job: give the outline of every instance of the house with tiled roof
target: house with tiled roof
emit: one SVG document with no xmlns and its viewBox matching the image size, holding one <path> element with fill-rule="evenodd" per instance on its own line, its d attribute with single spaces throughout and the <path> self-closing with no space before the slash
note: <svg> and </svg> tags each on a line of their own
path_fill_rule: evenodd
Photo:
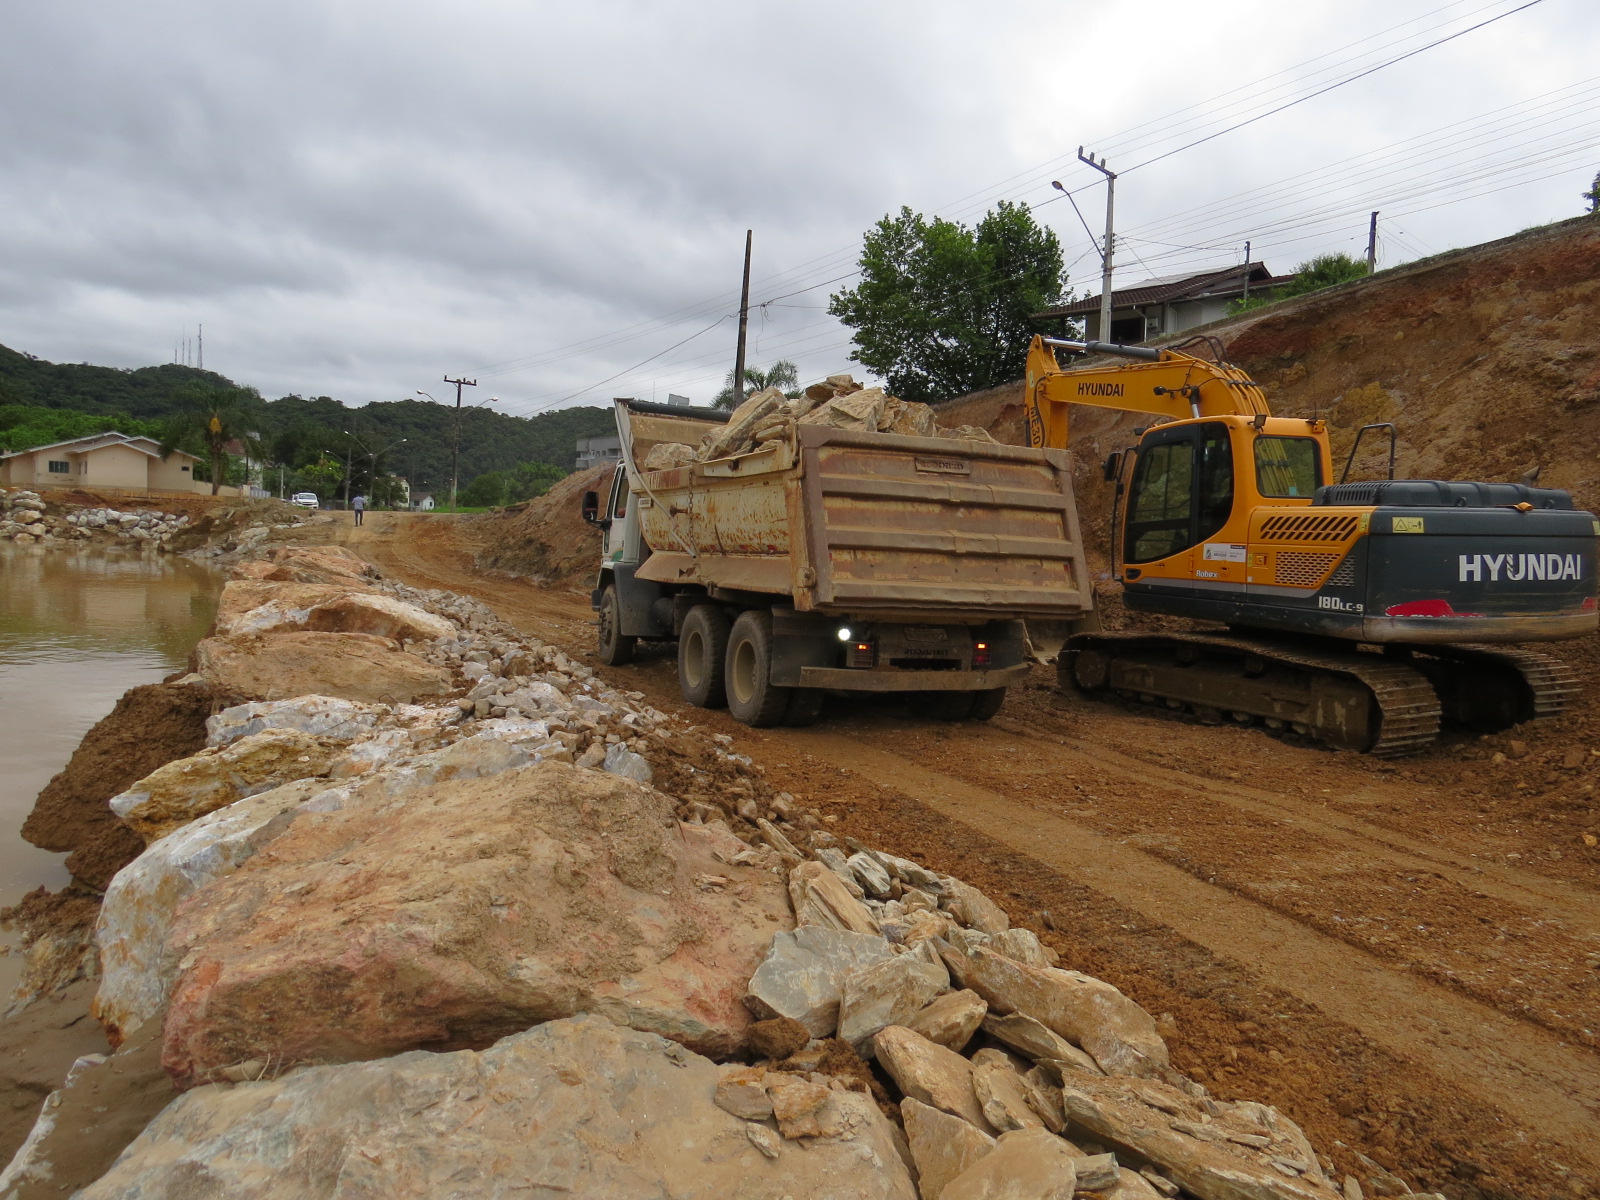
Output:
<svg viewBox="0 0 1600 1200">
<path fill-rule="evenodd" d="M 1264 263 L 1252 262 L 1197 274 L 1184 274 L 1151 279 L 1112 292 L 1111 337 L 1104 338 L 1099 329 L 1100 298 L 1099 294 L 1032 315 L 1033 320 L 1047 326 L 1052 322 L 1084 319 L 1086 338 L 1134 344 L 1215 321 L 1227 315 L 1229 304 L 1245 295 L 1264 295 L 1291 281 L 1295 275 L 1273 276 Z"/>
<path fill-rule="evenodd" d="M 194 480 L 194 468 L 200 459 L 178 449 L 163 458 L 158 440 L 111 431 L 36 447 L 0 454 L 0 486 L 30 488 L 85 488 L 100 492 L 139 493 L 210 493 L 210 484 Z"/>
</svg>

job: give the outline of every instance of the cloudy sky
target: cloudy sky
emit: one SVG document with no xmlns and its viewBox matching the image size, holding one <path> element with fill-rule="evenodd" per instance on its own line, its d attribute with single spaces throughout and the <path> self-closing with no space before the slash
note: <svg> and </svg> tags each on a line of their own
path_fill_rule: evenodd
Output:
<svg viewBox="0 0 1600 1200">
<path fill-rule="evenodd" d="M 1138 3 L 815 0 L 541 3 L 536 0 L 232 0 L 228 3 L 10 0 L 0 30 L 0 343 L 48 359 L 134 367 L 164 361 L 203 323 L 206 365 L 271 395 L 328 394 L 350 403 L 448 392 L 442 376 L 466 374 L 511 413 L 620 395 L 711 397 L 732 362 L 743 231 L 755 229 L 751 362 L 794 359 L 806 380 L 848 368 L 849 333 L 825 314 L 828 293 L 849 283 L 863 229 L 899 206 L 971 221 L 1001 197 L 1029 201 L 1062 237 L 1074 287 L 1098 290 L 1097 251 L 1050 180 L 1064 181 L 1098 231 L 1105 193 L 1074 155 L 1083 143 L 1118 168 L 1118 283 L 1239 261 L 1245 239 L 1279 272 L 1318 252 L 1363 250 L 1369 209 L 1383 211 L 1381 264 L 1392 264 L 1576 214 L 1600 163 L 1600 6 L 1591 1 L 1441 0 L 1142 0 Z"/>
</svg>

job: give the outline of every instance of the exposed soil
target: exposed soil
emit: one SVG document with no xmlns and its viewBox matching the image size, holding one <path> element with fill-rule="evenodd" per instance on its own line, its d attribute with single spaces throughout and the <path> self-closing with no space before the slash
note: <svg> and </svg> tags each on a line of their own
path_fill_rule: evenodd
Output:
<svg viewBox="0 0 1600 1200">
<path fill-rule="evenodd" d="M 213 710 L 215 697 L 206 686 L 164 683 L 131 688 L 117 703 L 116 707 L 87 733 L 65 768 L 44 787 L 22 829 L 23 838 L 46 850 L 70 853 L 65 865 L 78 880 L 102 891 L 115 873 L 141 852 L 144 844 L 110 809 L 107 801 L 160 766 L 198 751 L 205 745 L 205 720 Z"/>
<path fill-rule="evenodd" d="M 1600 1195 L 1600 1055 L 1596 1055 L 1600 850 L 1532 812 L 1516 782 L 1567 774 L 1539 757 L 1577 732 L 1451 741 L 1400 765 L 1285 743 L 1255 730 L 1204 727 L 1141 710 L 1086 703 L 1061 695 L 1043 667 L 991 724 L 928 725 L 883 702 L 835 702 L 813 730 L 749 730 L 722 713 L 687 708 L 679 698 L 671 654 L 648 650 L 634 666 L 602 669 L 608 680 L 735 742 L 765 771 L 765 781 L 823 812 L 829 828 L 952 872 L 982 887 L 1062 953 L 1064 963 L 1112 981 L 1165 1021 L 1177 1064 L 1225 1098 L 1263 1098 L 1299 1120 L 1342 1170 L 1356 1170 L 1355 1150 L 1453 1198 Z M 554 589 L 477 570 L 485 522 L 449 525 L 375 513 L 362 530 L 330 530 L 397 579 L 477 595 L 513 623 L 595 664 L 585 579 Z"/>
<path fill-rule="evenodd" d="M 544 495 L 502 514 L 494 514 L 473 523 L 481 526 L 478 562 L 481 567 L 531 578 L 548 585 L 565 584 L 591 573 L 599 556 L 600 538 L 598 529 L 583 522 L 580 515 L 581 498 L 585 491 L 597 491 L 603 503 L 615 468 L 609 463 L 565 477 Z"/>
<path fill-rule="evenodd" d="M 8 1162 L 27 1136 L 48 1093 L 59 1086 L 74 1061 L 83 1054 L 110 1053 L 110 1047 L 98 1023 L 87 1012 L 97 983 L 83 980 L 60 993 L 41 999 L 5 1023 L 5 1047 L 0 1052 L 0 1157 Z"/>
</svg>

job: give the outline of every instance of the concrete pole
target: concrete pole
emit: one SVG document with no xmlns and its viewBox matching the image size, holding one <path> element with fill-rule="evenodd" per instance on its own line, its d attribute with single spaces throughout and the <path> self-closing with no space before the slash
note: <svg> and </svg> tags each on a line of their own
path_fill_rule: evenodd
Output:
<svg viewBox="0 0 1600 1200">
<path fill-rule="evenodd" d="M 1111 321 L 1114 247 L 1114 189 L 1116 174 L 1107 169 L 1103 158 L 1097 161 L 1092 154 L 1085 156 L 1081 146 L 1078 153 L 1079 159 L 1104 174 L 1107 180 L 1106 223 L 1102 255 L 1103 262 L 1099 336 L 1098 340 L 1111 341 Z"/>
<path fill-rule="evenodd" d="M 1369 275 L 1375 271 L 1377 226 L 1379 211 L 1374 211 L 1370 213 L 1369 230 L 1369 235 L 1366 254 L 1366 259 Z"/>
</svg>

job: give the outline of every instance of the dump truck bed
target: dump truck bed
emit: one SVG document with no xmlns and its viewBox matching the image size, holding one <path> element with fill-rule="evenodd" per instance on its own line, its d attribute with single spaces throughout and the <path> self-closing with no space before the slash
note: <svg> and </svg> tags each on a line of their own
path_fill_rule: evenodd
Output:
<svg viewBox="0 0 1600 1200">
<path fill-rule="evenodd" d="M 855 613 L 905 620 L 990 619 L 1000 617 L 1073 618 L 1091 610 L 1092 594 L 1077 521 L 1068 453 L 965 440 L 910 437 L 801 424 L 792 438 L 736 456 L 636 475 L 633 498 L 650 555 L 638 568 L 637 578 L 673 585 L 696 585 L 718 591 L 788 596 L 798 612 Z M 634 463 L 642 463 L 647 446 L 671 439 L 670 419 L 635 416 Z"/>
</svg>

